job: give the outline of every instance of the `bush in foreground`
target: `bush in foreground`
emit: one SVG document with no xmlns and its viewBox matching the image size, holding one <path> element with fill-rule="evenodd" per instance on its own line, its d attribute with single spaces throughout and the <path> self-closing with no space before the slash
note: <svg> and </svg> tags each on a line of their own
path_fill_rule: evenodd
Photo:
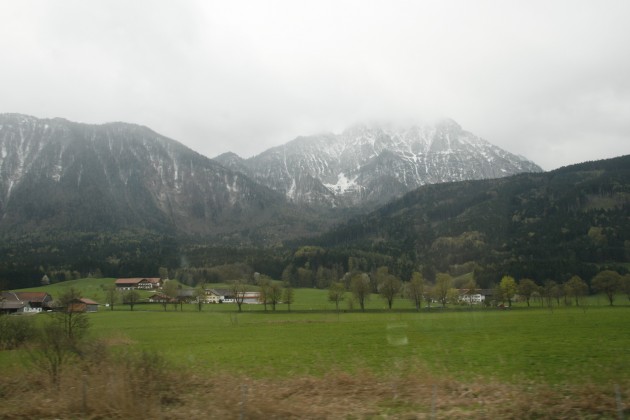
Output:
<svg viewBox="0 0 630 420">
<path fill-rule="evenodd" d="M 33 317 L 27 316 L 14 316 L 0 315 L 0 350 L 12 350 L 20 347 L 34 338 L 36 334 L 36 330 L 34 324 Z"/>
</svg>

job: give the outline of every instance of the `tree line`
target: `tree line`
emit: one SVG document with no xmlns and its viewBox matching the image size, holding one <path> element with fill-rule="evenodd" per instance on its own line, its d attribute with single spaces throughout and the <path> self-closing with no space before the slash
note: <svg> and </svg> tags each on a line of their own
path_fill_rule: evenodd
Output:
<svg viewBox="0 0 630 420">
<path fill-rule="evenodd" d="M 448 304 L 473 304 L 473 297 L 482 294 L 485 298 L 483 303 L 488 306 L 506 304 L 510 307 L 517 296 L 525 301 L 529 307 L 532 300 L 537 300 L 543 305 L 553 306 L 554 301 L 558 306 L 562 302 L 566 305 L 574 304 L 579 307 L 591 291 L 588 283 L 576 275 L 561 284 L 549 279 L 540 287 L 532 279 L 524 278 L 517 281 L 512 276 L 504 276 L 496 286 L 489 290 L 481 290 L 475 280 L 471 279 L 462 284 L 460 289 L 453 287 L 453 278 L 447 273 L 438 273 L 434 282 L 429 281 L 419 272 L 413 272 L 411 278 L 406 283 L 390 273 L 387 267 L 379 267 L 373 277 L 364 272 L 347 273 L 341 280 L 331 283 L 328 289 L 328 300 L 334 304 L 338 312 L 341 301 L 350 293 L 349 309 L 356 303 L 363 312 L 372 294 L 378 294 L 387 304 L 390 311 L 396 298 L 406 298 L 412 300 L 417 311 L 422 308 L 423 302 L 430 309 L 432 302 L 444 307 Z M 622 275 L 612 270 L 602 270 L 591 280 L 592 291 L 604 294 L 612 307 L 617 294 L 624 293 L 630 301 L 630 274 Z"/>
</svg>

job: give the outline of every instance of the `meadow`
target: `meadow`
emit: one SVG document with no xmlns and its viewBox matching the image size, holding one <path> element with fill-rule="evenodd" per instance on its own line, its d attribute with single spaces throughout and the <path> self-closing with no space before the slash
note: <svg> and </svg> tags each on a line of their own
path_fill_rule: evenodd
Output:
<svg viewBox="0 0 630 420">
<path fill-rule="evenodd" d="M 259 376 L 289 376 L 297 374 L 322 375 L 331 371 L 355 372 L 362 369 L 378 373 L 395 374 L 418 368 L 463 379 L 482 376 L 507 381 L 531 380 L 550 383 L 598 382 L 620 382 L 630 379 L 630 331 L 627 326 L 630 321 L 630 309 L 625 298 L 619 297 L 617 307 L 607 307 L 605 297 L 593 296 L 581 306 L 527 307 L 521 302 L 509 310 L 465 306 L 443 309 L 436 304 L 417 313 L 407 299 L 396 299 L 393 311 L 386 310 L 386 303 L 376 295 L 372 296 L 364 313 L 342 301 L 339 313 L 327 299 L 326 290 L 298 289 L 290 313 L 286 304 L 277 305 L 276 312 L 259 304 L 243 305 L 243 312 L 238 312 L 235 304 L 204 304 L 200 312 L 196 304 L 167 305 L 166 309 L 160 304 L 137 304 L 132 312 L 128 305 L 117 304 L 112 311 L 103 306 L 98 313 L 89 314 L 92 336 L 131 344 L 141 349 L 159 351 L 174 365 L 219 371 L 250 373 Z M 103 300 L 102 287 L 112 279 L 86 279 L 38 288 L 55 295 L 70 287 L 79 287 L 85 296 Z M 6 355 L 0 355 L 0 363 L 7 364 Z"/>
<path fill-rule="evenodd" d="M 206 304 L 199 310 L 193 303 L 179 306 L 152 304 L 137 304 L 132 312 L 126 305 L 116 305 L 113 311 L 106 308 L 89 315 L 91 337 L 108 343 L 114 353 L 133 351 L 158 355 L 168 370 L 220 382 L 237 394 L 243 383 L 261 384 L 284 395 L 278 388 L 308 381 L 310 385 L 302 391 L 305 398 L 316 389 L 325 394 L 327 387 L 351 387 L 359 404 L 367 404 L 372 396 L 359 394 L 366 381 L 379 388 L 384 397 L 373 397 L 382 405 L 401 394 L 397 387 L 404 385 L 415 390 L 400 413 L 416 412 L 419 408 L 409 402 L 423 399 L 422 413 L 431 414 L 427 404 L 435 404 L 435 393 L 440 392 L 455 399 L 466 395 L 465 402 L 443 401 L 445 411 L 438 410 L 438 417 L 457 417 L 448 407 L 457 406 L 463 416 L 467 413 L 505 415 L 512 416 L 515 411 L 491 411 L 479 401 L 491 395 L 512 400 L 501 410 L 528 410 L 528 399 L 569 399 L 561 413 L 541 406 L 532 416 L 570 417 L 596 413 L 595 417 L 613 417 L 623 412 L 623 400 L 629 407 L 630 361 L 630 308 L 620 295 L 615 307 L 607 307 L 604 297 L 592 296 L 582 306 L 526 307 L 522 302 L 507 310 L 460 307 L 442 309 L 436 306 L 416 312 L 407 300 L 396 300 L 392 311 L 387 310 L 385 302 L 373 295 L 364 313 L 344 302 L 339 313 L 327 299 L 326 290 L 298 289 L 290 312 L 285 304 L 265 312 L 262 305 L 243 305 L 243 312 L 237 312 L 236 304 Z M 24 356 L 20 351 L 0 352 L 0 368 L 6 370 L 21 363 Z M 100 283 L 100 279 L 91 285 L 93 293 L 84 294 L 98 299 Z M 373 413 L 399 413 L 388 406 Z M 589 401 L 591 411 L 575 406 Z M 465 393 L 476 386 L 482 387 L 471 396 Z M 37 320 L 44 320 L 50 314 L 41 314 Z M 86 287 L 86 282 L 74 284 Z"/>
<path fill-rule="evenodd" d="M 89 315 L 94 335 L 133 344 L 145 350 L 160 350 L 173 365 L 262 376 L 322 375 L 331 371 L 353 372 L 367 370 L 380 374 L 402 374 L 411 369 L 424 369 L 462 379 L 482 376 L 510 382 L 529 381 L 552 383 L 573 383 L 577 382 L 618 383 L 630 380 L 630 331 L 627 327 L 630 320 L 630 309 L 597 307 L 586 310 L 571 308 L 553 311 L 540 310 L 484 311 L 429 313 L 402 312 L 394 313 L 332 313 L 280 312 L 274 313 L 213 311 L 207 307 L 202 312 L 126 311 L 103 312 Z"/>
</svg>

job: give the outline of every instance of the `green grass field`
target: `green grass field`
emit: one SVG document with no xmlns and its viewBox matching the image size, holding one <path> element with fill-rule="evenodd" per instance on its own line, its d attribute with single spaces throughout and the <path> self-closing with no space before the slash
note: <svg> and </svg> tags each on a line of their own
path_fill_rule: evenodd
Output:
<svg viewBox="0 0 630 420">
<path fill-rule="evenodd" d="M 324 290 L 298 289 L 291 313 L 281 304 L 274 313 L 259 304 L 245 305 L 239 314 L 235 304 L 206 304 L 200 312 L 194 304 L 165 308 L 160 304 L 119 305 L 86 315 L 90 322 L 89 339 L 82 348 L 82 358 L 73 357 L 62 366 L 60 386 L 55 386 L 46 367 L 36 350 L 0 350 L 0 400 L 6 418 L 340 418 L 623 418 L 630 415 L 628 400 L 630 393 L 630 304 L 620 295 L 612 308 L 602 296 L 590 296 L 582 307 L 555 305 L 550 309 L 537 304 L 528 309 L 523 302 L 508 310 L 460 306 L 416 312 L 408 300 L 398 299 L 390 312 L 384 301 L 373 295 L 364 313 L 343 303 L 338 314 Z M 78 288 L 85 296 L 102 302 L 103 285 L 111 284 L 114 279 L 89 279 L 39 288 L 57 296 L 70 286 Z M 45 313 L 27 317 L 42 326 L 55 314 Z"/>
<path fill-rule="evenodd" d="M 402 299 L 395 301 L 394 311 L 387 311 L 385 302 L 373 295 L 365 313 L 348 309 L 347 303 L 341 303 L 341 313 L 335 312 L 333 304 L 327 301 L 327 291 L 298 288 L 291 313 L 284 304 L 264 312 L 263 305 L 243 305 L 243 313 L 237 313 L 235 304 L 206 304 L 199 313 L 195 304 L 185 304 L 182 311 L 169 304 L 166 310 L 159 304 L 138 304 L 132 313 L 126 305 L 116 305 L 113 311 L 102 307 L 99 313 L 89 314 L 92 336 L 106 339 L 123 349 L 129 346 L 159 352 L 175 365 L 210 371 L 235 372 L 260 377 L 303 375 L 321 375 L 334 371 L 354 372 L 364 370 L 380 374 L 403 374 L 411 370 L 424 370 L 461 379 L 490 378 L 510 382 L 531 381 L 549 383 L 616 383 L 630 380 L 630 309 L 625 298 L 619 297 L 618 306 L 610 308 L 603 297 L 592 296 L 585 307 L 526 308 L 522 303 L 509 310 L 459 308 L 447 310 L 436 308 L 415 313 L 410 302 Z M 98 300 L 102 293 L 102 285 L 111 283 L 114 279 L 90 279 L 37 288 L 55 295 L 71 286 L 80 288 L 84 295 Z M 0 367 L 7 367 L 19 360 L 20 352 L 0 352 Z"/>
<path fill-rule="evenodd" d="M 204 369 L 247 373 L 255 376 L 307 374 L 319 375 L 335 370 L 351 372 L 364 369 L 377 373 L 400 374 L 411 369 L 428 369 L 434 373 L 444 373 L 458 378 L 489 377 L 505 381 L 529 380 L 554 383 L 627 381 L 630 377 L 630 331 L 627 327 L 630 317 L 630 308 L 597 308 L 585 310 L 573 308 L 552 311 L 543 310 L 483 311 L 432 313 L 289 313 L 227 312 L 206 310 L 202 312 L 163 312 L 125 311 L 103 312 L 91 315 L 93 334 L 133 343 L 141 348 L 159 351 L 174 363 Z"/>
</svg>

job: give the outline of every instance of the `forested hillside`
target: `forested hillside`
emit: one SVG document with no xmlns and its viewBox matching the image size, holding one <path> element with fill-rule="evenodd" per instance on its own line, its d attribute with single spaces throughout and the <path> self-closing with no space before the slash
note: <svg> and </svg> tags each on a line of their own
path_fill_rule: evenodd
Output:
<svg viewBox="0 0 630 420">
<path fill-rule="evenodd" d="M 422 266 L 425 272 L 447 271 L 456 274 L 473 271 L 480 286 L 489 286 L 506 273 L 518 278 L 529 277 L 541 283 L 547 279 L 565 279 L 574 274 L 590 279 L 602 266 L 616 266 L 624 271 L 623 265 L 630 261 L 630 155 L 613 159 L 570 166 L 546 173 L 517 175 L 509 178 L 441 184 L 422 187 L 366 216 L 359 217 L 328 232 L 315 242 L 319 246 L 352 255 L 360 252 L 389 257 L 391 268 L 404 277 L 412 266 Z"/>
<path fill-rule="evenodd" d="M 480 287 L 491 287 L 505 275 L 532 279 L 541 285 L 548 280 L 563 282 L 575 274 L 588 281 L 598 272 L 608 267 L 625 274 L 630 266 L 630 155 L 618 158 L 570 166 L 546 173 L 523 174 L 501 179 L 457 182 L 424 186 L 367 215 L 357 217 L 313 239 L 323 226 L 319 223 L 304 224 L 302 229 L 312 236 L 283 243 L 266 241 L 266 232 L 249 230 L 244 224 L 234 238 L 228 231 L 219 239 L 201 235 L 178 235 L 138 228 L 113 231 L 65 231 L 61 229 L 34 230 L 28 234 L 5 236 L 0 243 L 0 288 L 32 287 L 46 274 L 54 281 L 100 274 L 110 277 L 157 276 L 161 267 L 191 286 L 202 281 L 225 281 L 233 279 L 229 272 L 260 273 L 303 287 L 327 287 L 349 272 L 375 273 L 379 267 L 387 267 L 390 273 L 405 281 L 417 270 L 433 282 L 437 273 L 444 272 L 454 277 L 472 275 Z M 272 213 L 268 215 L 273 222 L 267 229 L 273 235 L 274 226 L 284 225 L 287 217 L 303 218 L 304 214 Z M 261 240 L 242 243 L 237 239 L 244 234 Z"/>
</svg>

